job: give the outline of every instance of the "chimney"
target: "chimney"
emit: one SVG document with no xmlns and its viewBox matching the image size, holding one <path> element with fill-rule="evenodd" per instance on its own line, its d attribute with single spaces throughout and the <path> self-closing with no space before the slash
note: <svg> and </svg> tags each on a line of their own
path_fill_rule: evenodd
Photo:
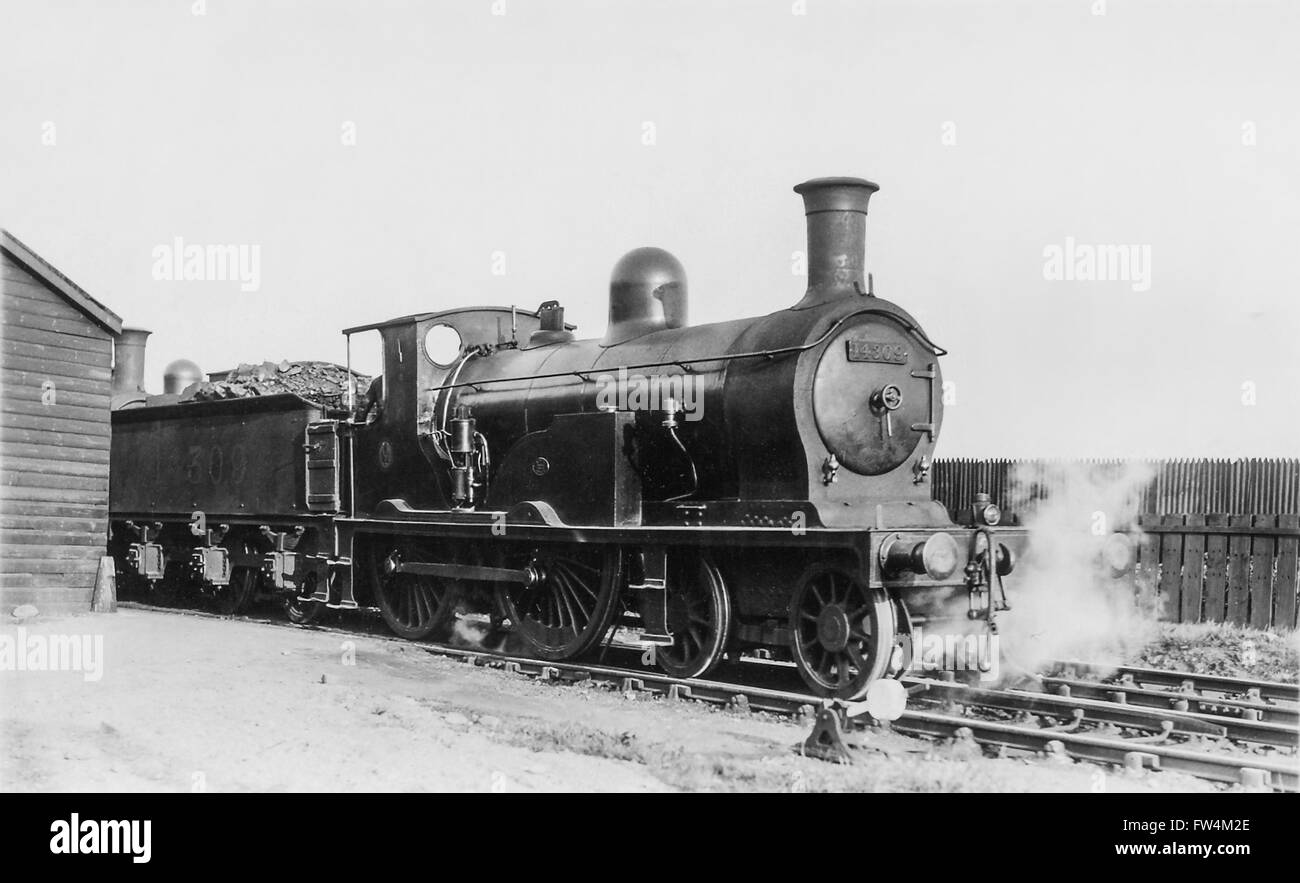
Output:
<svg viewBox="0 0 1300 883">
<path fill-rule="evenodd" d="M 151 332 L 146 330 L 133 328 L 123 328 L 114 343 L 114 362 L 112 374 L 112 390 L 114 394 L 144 392 L 143 383 L 146 341 Z"/>
<path fill-rule="evenodd" d="M 793 189 L 803 197 L 807 222 L 807 250 L 808 290 L 794 309 L 805 309 L 854 295 L 867 294 L 864 276 L 866 215 L 870 196 L 879 189 L 878 185 L 863 179 L 847 177 L 831 177 L 808 180 Z"/>
</svg>

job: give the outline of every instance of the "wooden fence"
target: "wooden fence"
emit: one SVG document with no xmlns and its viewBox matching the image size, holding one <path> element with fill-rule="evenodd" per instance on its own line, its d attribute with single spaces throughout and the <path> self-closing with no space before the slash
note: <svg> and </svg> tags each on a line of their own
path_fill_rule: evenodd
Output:
<svg viewBox="0 0 1300 883">
<path fill-rule="evenodd" d="M 1136 566 L 1137 586 L 1156 593 L 1162 619 L 1181 622 L 1228 622 L 1260 628 L 1292 629 L 1297 626 L 1298 552 L 1300 548 L 1300 515 L 1144 515 L 1139 518 L 1141 533 Z"/>
<path fill-rule="evenodd" d="M 1261 628 L 1294 629 L 1298 624 L 1300 580 L 1300 459 L 1128 461 L 1030 461 L 961 459 L 936 461 L 934 472 L 934 496 L 952 511 L 969 505 L 976 492 L 987 492 L 1009 512 L 1026 512 L 1061 489 L 1071 475 L 1101 486 L 1109 478 L 1148 474 L 1152 477 L 1132 488 L 1136 524 L 1114 525 L 1117 529 L 1136 528 L 1140 537 L 1134 574 L 1139 591 L 1147 592 L 1165 620 L 1183 622 L 1224 622 Z"/>
<path fill-rule="evenodd" d="M 934 497 L 952 510 L 970 505 L 975 492 L 986 492 L 1008 512 L 1024 511 L 1034 502 L 1051 494 L 1062 476 L 1086 471 L 1103 479 L 1108 474 L 1117 477 L 1144 468 L 1154 476 L 1138 491 L 1137 512 L 1155 514 L 1220 513 L 1248 515 L 1263 513 L 1300 513 L 1300 459 L 1093 460 L 1083 461 L 990 459 L 937 459 L 933 471 Z"/>
</svg>

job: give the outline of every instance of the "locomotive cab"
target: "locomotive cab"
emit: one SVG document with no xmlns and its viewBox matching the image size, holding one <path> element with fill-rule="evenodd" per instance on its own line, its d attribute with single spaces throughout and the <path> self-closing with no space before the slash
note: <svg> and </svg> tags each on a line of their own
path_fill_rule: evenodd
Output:
<svg viewBox="0 0 1300 883">
<path fill-rule="evenodd" d="M 509 349 L 560 341 L 574 326 L 563 326 L 562 309 L 552 302 L 537 312 L 507 307 L 476 307 L 418 314 L 343 330 L 350 346 L 352 334 L 375 331 L 382 337 L 382 373 L 372 385 L 362 412 L 354 415 L 354 457 L 355 515 L 373 514 L 385 500 L 399 501 L 415 509 L 450 509 L 453 502 L 453 491 L 446 467 L 432 438 L 438 414 L 436 388 L 452 381 L 471 353 Z M 557 309 L 560 328 L 553 327 Z"/>
</svg>

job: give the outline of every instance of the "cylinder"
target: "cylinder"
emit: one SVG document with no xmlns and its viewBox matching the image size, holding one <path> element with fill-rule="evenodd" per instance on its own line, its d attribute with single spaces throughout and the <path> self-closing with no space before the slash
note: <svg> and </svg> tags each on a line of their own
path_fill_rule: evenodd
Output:
<svg viewBox="0 0 1300 883">
<path fill-rule="evenodd" d="M 866 293 L 864 273 L 866 220 L 869 198 L 880 188 L 875 183 L 859 178 L 833 177 L 813 179 L 797 185 L 793 190 L 803 197 L 807 224 L 807 252 L 808 286 L 805 296 L 794 308 L 801 309 L 819 305 L 849 296 Z"/>
<path fill-rule="evenodd" d="M 147 338 L 152 332 L 136 328 L 123 328 L 114 343 L 114 362 L 112 374 L 112 390 L 114 394 L 140 392 L 144 391 L 143 380 Z"/>
</svg>

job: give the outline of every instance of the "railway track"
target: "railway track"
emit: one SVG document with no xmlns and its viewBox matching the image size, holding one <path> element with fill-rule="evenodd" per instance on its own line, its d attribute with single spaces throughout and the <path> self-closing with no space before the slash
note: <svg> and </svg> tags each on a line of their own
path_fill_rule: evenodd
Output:
<svg viewBox="0 0 1300 883">
<path fill-rule="evenodd" d="M 1041 678 L 1043 688 L 1058 695 L 1200 714 L 1238 721 L 1244 724 L 1257 722 L 1268 723 L 1293 731 L 1300 730 L 1300 699 L 1295 698 L 1300 688 L 1284 683 L 1121 666 L 1115 667 L 1079 662 L 1055 662 L 1048 667 L 1054 673 Z"/>
<path fill-rule="evenodd" d="M 1074 691 L 1045 693 L 978 688 L 945 679 L 907 677 L 901 681 L 915 704 L 889 723 L 872 720 L 862 704 L 825 700 L 805 692 L 790 664 L 752 659 L 722 666 L 712 679 L 679 679 L 636 665 L 641 650 L 613 643 L 607 649 L 620 664 L 587 661 L 551 662 L 475 649 L 412 642 L 379 632 L 316 624 L 306 627 L 267 617 L 240 615 L 235 620 L 348 635 L 359 633 L 469 664 L 556 683 L 596 682 L 626 693 L 658 694 L 670 700 L 695 701 L 733 709 L 799 717 L 814 727 L 800 749 L 805 754 L 851 763 L 854 746 L 868 740 L 875 727 L 923 738 L 973 743 L 996 755 L 1014 751 L 1117 766 L 1129 770 L 1169 770 L 1227 784 L 1289 792 L 1300 791 L 1300 728 L 1277 721 L 1129 701 L 1133 695 L 1198 697 L 1185 692 L 1150 691 L 1137 684 L 1120 688 L 1125 700 L 1114 699 L 1116 686 L 1088 681 L 1105 695 L 1096 699 Z M 224 619 L 233 618 L 196 610 L 122 601 L 125 608 Z M 1259 704 L 1280 710 L 1280 705 L 1264 702 L 1264 687 L 1285 689 L 1288 685 L 1250 682 L 1261 687 Z M 1058 687 L 1057 681 L 1076 679 L 1043 678 L 1045 686 Z M 1185 673 L 1159 672 L 1171 678 Z"/>
<path fill-rule="evenodd" d="M 1094 679 L 1115 678 L 1123 685 L 1141 684 L 1149 687 L 1170 690 L 1183 694 L 1216 694 L 1225 698 L 1239 697 L 1252 702 L 1274 705 L 1300 706 L 1300 685 L 1251 679 L 1144 668 L 1125 665 L 1108 665 L 1068 660 L 1056 660 L 1049 664 L 1059 672 L 1070 671 L 1077 677 L 1086 677 Z"/>
<path fill-rule="evenodd" d="M 1154 690 L 1131 684 L 1106 684 L 1093 681 L 1048 676 L 1041 679 L 1045 689 L 1062 696 L 1070 696 L 1157 709 L 1168 709 L 1178 712 L 1191 712 L 1243 721 L 1266 722 L 1292 729 L 1300 728 L 1300 710 L 1275 706 L 1263 703 L 1207 697 L 1161 690 Z"/>
<path fill-rule="evenodd" d="M 989 690 L 964 686 L 950 682 L 905 679 L 905 683 L 919 683 L 925 685 L 921 695 L 948 705 L 969 705 L 1015 712 L 1023 716 L 1047 716 L 1083 725 L 1091 722 L 1119 728 L 1206 739 L 1225 739 L 1235 742 L 1289 749 L 1300 748 L 1300 728 L 1282 723 L 1270 722 L 1179 709 L 1142 705 L 1070 694 L 1046 694 L 1009 690 Z"/>
</svg>

